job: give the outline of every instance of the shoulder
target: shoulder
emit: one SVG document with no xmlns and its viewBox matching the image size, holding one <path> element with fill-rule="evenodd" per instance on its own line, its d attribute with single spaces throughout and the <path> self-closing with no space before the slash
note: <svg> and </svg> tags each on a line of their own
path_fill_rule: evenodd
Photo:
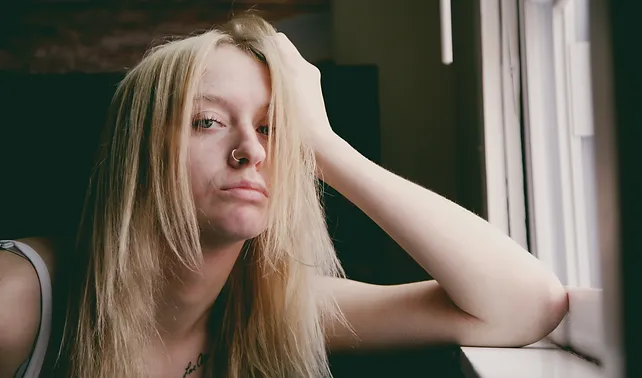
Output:
<svg viewBox="0 0 642 378">
<path fill-rule="evenodd" d="M 0 309 L 4 309 L 0 313 L 0 377 L 12 376 L 23 361 L 28 358 L 37 335 L 40 322 L 40 284 L 36 273 L 29 261 L 6 250 L 0 250 Z M 37 238 L 18 239 L 38 252 L 52 274 L 55 270 L 53 255 L 53 244 L 47 239 Z"/>
</svg>

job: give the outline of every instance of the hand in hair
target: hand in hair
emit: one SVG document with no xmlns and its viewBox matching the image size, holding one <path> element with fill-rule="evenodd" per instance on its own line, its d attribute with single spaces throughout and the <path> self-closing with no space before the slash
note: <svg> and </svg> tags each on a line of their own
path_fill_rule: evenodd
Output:
<svg viewBox="0 0 642 378">
<path fill-rule="evenodd" d="M 316 152 L 330 141 L 337 137 L 331 128 L 325 108 L 321 85 L 321 75 L 318 68 L 304 59 L 294 45 L 284 33 L 278 33 L 275 42 L 281 54 L 286 71 L 294 92 L 295 107 L 305 130 L 305 140 Z"/>
</svg>

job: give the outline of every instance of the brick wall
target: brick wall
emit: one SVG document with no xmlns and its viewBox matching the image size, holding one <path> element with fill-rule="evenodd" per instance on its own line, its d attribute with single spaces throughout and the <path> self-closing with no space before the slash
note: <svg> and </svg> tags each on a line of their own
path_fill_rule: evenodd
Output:
<svg viewBox="0 0 642 378">
<path fill-rule="evenodd" d="M 129 5 L 99 5 L 89 1 L 77 2 L 51 2 L 25 3 L 17 8 L 13 5 L 0 5 L 0 71 L 28 73 L 119 72 L 135 64 L 149 47 L 174 37 L 184 36 L 194 32 L 208 29 L 227 20 L 233 12 L 239 13 L 250 7 L 254 3 L 236 1 L 233 9 L 229 1 L 207 2 L 192 0 L 179 2 L 140 1 Z M 325 12 L 329 11 L 329 1 L 264 1 L 256 8 L 268 20 L 275 21 L 299 14 Z"/>
</svg>

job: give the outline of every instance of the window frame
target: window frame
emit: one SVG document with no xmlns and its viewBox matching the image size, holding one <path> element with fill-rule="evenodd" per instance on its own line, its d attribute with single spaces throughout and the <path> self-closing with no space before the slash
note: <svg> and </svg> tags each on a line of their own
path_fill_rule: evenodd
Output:
<svg viewBox="0 0 642 378">
<path fill-rule="evenodd" d="M 488 212 L 487 220 L 525 248 L 528 248 L 526 217 L 526 204 L 524 192 L 524 179 L 522 162 L 521 103 L 519 99 L 521 82 L 520 78 L 517 0 L 486 0 L 480 2 L 481 51 L 483 128 L 484 142 L 486 199 Z"/>
<path fill-rule="evenodd" d="M 577 35 L 575 6 L 579 2 L 589 5 L 583 0 L 539 1 L 522 1 L 521 13 L 522 29 L 522 59 L 524 75 L 524 94 L 526 154 L 526 167 L 528 179 L 531 245 L 533 253 L 556 272 L 565 285 L 582 287 L 601 288 L 596 235 L 596 191 L 590 68 L 590 43 L 587 37 L 580 39 Z"/>
<path fill-rule="evenodd" d="M 530 247 L 533 254 L 553 270 L 564 284 L 568 284 L 565 255 L 563 251 L 564 227 L 563 218 L 559 217 L 556 210 L 562 208 L 562 197 L 559 178 L 559 150 L 557 146 L 549 151 L 546 146 L 553 142 L 557 145 L 556 114 L 557 103 L 551 93 L 556 93 L 555 70 L 553 61 L 547 58 L 554 54 L 552 19 L 546 15 L 552 9 L 552 1 L 535 1 L 525 0 L 520 2 L 520 31 L 522 50 L 524 125 L 525 170 L 527 179 L 529 214 Z M 532 127 L 539 124 L 543 127 Z"/>
<path fill-rule="evenodd" d="M 578 58 L 589 59 L 590 53 L 588 42 L 573 43 L 574 23 L 568 20 L 576 15 L 567 8 L 574 6 L 573 0 L 520 0 L 520 29 L 522 52 L 524 131 L 529 212 L 530 250 L 557 274 L 567 287 L 569 294 L 569 313 L 556 330 L 549 336 L 550 340 L 592 360 L 600 361 L 605 353 L 603 306 L 603 291 L 597 287 L 599 267 L 589 265 L 590 258 L 595 266 L 600 263 L 596 244 L 594 256 L 589 256 L 588 248 L 579 239 L 587 240 L 588 225 L 576 219 L 587 219 L 581 205 L 593 200 L 592 206 L 596 206 L 596 198 L 588 198 L 583 189 L 586 180 L 578 174 L 579 168 L 588 162 L 578 151 L 578 139 L 573 140 L 574 133 L 589 137 L 593 134 L 591 97 L 578 99 L 571 96 L 577 90 L 578 80 L 591 80 L 590 61 L 578 62 Z M 591 124 L 582 130 L 577 125 L 578 112 L 587 116 L 581 121 Z M 589 165 L 589 169 L 595 169 L 595 165 Z"/>
<path fill-rule="evenodd" d="M 619 191 L 616 131 L 617 127 L 613 77 L 614 64 L 613 60 L 611 8 L 605 0 L 591 0 L 589 6 L 590 62 L 589 73 L 593 89 L 591 116 L 594 117 L 596 196 L 597 253 L 601 264 L 599 271 L 603 282 L 603 289 L 574 287 L 567 285 L 570 306 L 568 314 L 559 326 L 547 339 L 582 357 L 600 368 L 604 376 L 621 377 L 624 370 L 624 362 L 622 309 L 624 294 L 620 280 L 621 263 Z M 508 176 L 505 167 L 507 157 L 504 118 L 500 116 L 505 105 L 498 82 L 502 79 L 502 60 L 496 57 L 506 52 L 501 45 L 504 22 L 519 22 L 520 48 L 521 57 L 522 102 L 525 127 L 532 123 L 531 115 L 543 117 L 541 110 L 556 109 L 557 100 L 543 98 L 542 91 L 548 85 L 549 93 L 560 91 L 554 81 L 536 81 L 538 71 L 540 78 L 547 78 L 541 73 L 548 73 L 549 80 L 561 64 L 542 59 L 538 62 L 534 57 L 553 53 L 553 11 L 545 18 L 544 7 L 561 6 L 570 0 L 490 0 L 480 2 L 481 57 L 483 80 L 483 102 L 485 142 L 487 199 L 489 210 L 489 221 L 510 235 L 508 206 Z M 542 238 L 529 234 L 530 250 L 566 280 L 566 255 L 556 258 L 555 250 L 549 248 L 555 241 L 555 237 Z M 551 217 L 552 211 L 547 208 L 533 208 L 533 190 L 527 190 L 529 232 L 534 229 L 537 224 L 533 212 L 540 215 L 540 222 L 554 230 L 564 220 Z M 536 25 L 549 21 L 549 49 L 547 53 L 541 39 L 533 39 L 533 32 L 538 32 Z M 532 153 L 533 136 L 525 129 L 523 150 L 527 164 L 537 158 Z M 533 187 L 533 169 L 542 168 L 539 160 L 540 166 L 526 168 L 525 180 L 529 189 Z M 505 2 L 518 3 L 519 11 L 515 14 L 506 11 Z M 548 225 L 541 219 L 542 211 L 556 222 Z M 504 188 L 493 187 L 493 180 L 503 180 Z M 558 115 L 550 116 L 551 124 L 557 121 Z M 539 99 L 534 102 L 532 93 L 539 95 Z M 489 151 L 494 146 L 502 152 Z M 528 370 L 535 366 L 523 366 Z M 493 140 L 495 133 L 500 136 Z M 530 65 L 525 61 L 530 58 Z"/>
</svg>

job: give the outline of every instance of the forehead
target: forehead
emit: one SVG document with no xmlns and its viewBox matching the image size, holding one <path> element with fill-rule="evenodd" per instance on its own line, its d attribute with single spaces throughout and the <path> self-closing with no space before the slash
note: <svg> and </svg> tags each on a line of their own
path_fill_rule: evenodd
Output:
<svg viewBox="0 0 642 378">
<path fill-rule="evenodd" d="M 270 100 L 270 80 L 268 68 L 248 54 L 233 46 L 224 45 L 217 48 L 208 58 L 204 75 L 199 84 L 199 90 L 200 94 L 216 96 L 225 100 L 240 109 L 264 107 Z"/>
</svg>

